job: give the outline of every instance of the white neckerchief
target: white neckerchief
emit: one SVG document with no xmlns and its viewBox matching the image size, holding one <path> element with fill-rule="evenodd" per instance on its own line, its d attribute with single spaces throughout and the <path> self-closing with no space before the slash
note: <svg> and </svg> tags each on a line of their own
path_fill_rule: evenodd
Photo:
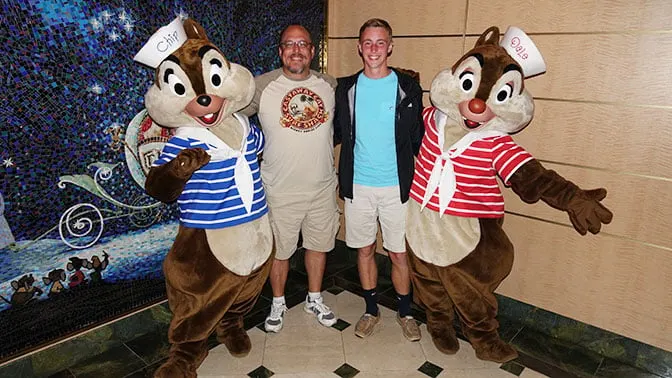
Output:
<svg viewBox="0 0 672 378">
<path fill-rule="evenodd" d="M 232 158 L 236 158 L 236 164 L 234 170 L 234 180 L 244 206 L 248 214 L 251 210 L 254 192 L 254 184 L 251 170 L 245 157 L 245 153 L 247 146 L 246 140 L 249 132 L 249 122 L 247 117 L 234 113 L 233 115 L 239 122 L 243 130 L 243 135 L 240 150 L 234 150 L 207 128 L 199 127 L 180 127 L 176 130 L 175 135 L 185 139 L 190 138 L 196 139 L 208 145 L 209 149 L 205 151 L 211 156 L 211 162 L 227 160 Z"/>
<path fill-rule="evenodd" d="M 438 133 L 438 143 L 441 154 L 437 156 L 431 173 L 428 182 L 421 206 L 421 211 L 427 205 L 437 188 L 439 188 L 439 217 L 443 215 L 455 193 L 457 183 L 453 164 L 451 159 L 461 155 L 474 141 L 489 137 L 506 135 L 506 133 L 495 130 L 476 131 L 468 133 L 445 151 L 444 148 L 445 125 L 447 120 L 447 115 L 436 108 L 435 115 L 435 122 Z M 445 165 L 441 163 L 445 160 Z"/>
</svg>

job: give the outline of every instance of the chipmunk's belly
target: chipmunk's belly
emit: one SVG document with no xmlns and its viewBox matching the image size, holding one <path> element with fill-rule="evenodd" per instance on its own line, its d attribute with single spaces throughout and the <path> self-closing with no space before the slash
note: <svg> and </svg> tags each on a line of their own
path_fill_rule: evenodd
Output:
<svg viewBox="0 0 672 378">
<path fill-rule="evenodd" d="M 408 208 L 406 226 L 406 238 L 415 256 L 426 262 L 439 266 L 447 266 L 458 262 L 474 250 L 480 239 L 480 226 L 478 218 L 459 217 L 445 214 L 440 218 L 438 212 L 426 208 L 421 211 L 418 203 L 411 199 L 408 203 Z"/>
<path fill-rule="evenodd" d="M 236 274 L 241 276 L 248 275 L 253 271 L 260 267 L 269 257 L 272 251 L 273 243 L 273 238 L 268 213 L 261 217 L 261 218 L 232 227 L 228 227 L 220 229 L 206 229 L 206 234 L 209 246 L 214 256 L 229 270 Z"/>
</svg>

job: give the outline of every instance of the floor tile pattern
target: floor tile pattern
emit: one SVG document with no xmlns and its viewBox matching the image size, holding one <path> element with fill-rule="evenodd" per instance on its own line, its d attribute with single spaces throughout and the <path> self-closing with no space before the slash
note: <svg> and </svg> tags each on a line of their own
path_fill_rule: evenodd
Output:
<svg viewBox="0 0 672 378">
<path fill-rule="evenodd" d="M 426 325 L 420 325 L 424 338 L 419 342 L 409 342 L 403 336 L 395 319 L 396 311 L 380 306 L 381 320 L 372 336 L 363 339 L 356 336 L 352 327 L 341 328 L 338 324 L 352 324 L 357 321 L 363 309 L 363 298 L 347 291 L 340 291 L 337 295 L 324 290 L 323 295 L 325 303 L 330 306 L 339 318 L 340 322 L 329 328 L 319 324 L 313 315 L 304 312 L 302 303 L 296 304 L 285 314 L 283 329 L 277 333 L 266 333 L 255 327 L 249 331 L 252 344 L 252 352 L 244 358 L 233 358 L 223 345 L 214 347 L 198 371 L 199 377 L 215 378 L 241 375 L 260 376 L 271 373 L 275 376 L 331 376 L 335 374 L 341 377 L 437 377 L 445 376 L 474 377 L 497 377 L 510 378 L 520 375 L 526 368 L 520 364 L 508 365 L 508 369 L 502 369 L 500 364 L 477 360 L 469 343 L 461 341 L 461 350 L 454 356 L 443 355 L 436 350 L 427 334 Z"/>
<path fill-rule="evenodd" d="M 462 337 L 459 322 L 454 323 L 460 338 L 460 351 L 454 356 L 445 355 L 437 351 L 427 333 L 424 312 L 413 304 L 412 314 L 421 324 L 422 340 L 412 343 L 405 340 L 395 319 L 396 297 L 389 275 L 390 266 L 388 257 L 377 255 L 379 282 L 378 288 L 381 320 L 372 336 L 362 339 L 354 336 L 354 327 L 364 308 L 356 265 L 356 253 L 340 243 L 335 251 L 329 254 L 323 283 L 325 303 L 333 309 L 339 319 L 333 327 L 320 326 L 312 314 L 303 311 L 307 278 L 302 264 L 303 256 L 300 250 L 292 260 L 285 298 L 289 308 L 283 330 L 278 333 L 266 333 L 262 327 L 272 299 L 270 285 L 266 285 L 255 307 L 244 320 L 253 345 L 251 353 L 244 358 L 234 358 L 213 336 L 209 341 L 210 353 L 198 371 L 199 377 L 212 378 L 239 377 L 296 377 L 300 378 L 339 377 L 499 377 L 504 378 L 579 377 L 672 378 L 672 354 L 504 297 L 500 297 L 500 337 L 515 346 L 520 353 L 519 358 L 504 365 L 477 360 L 469 343 Z M 149 377 L 166 359 L 169 347 L 166 334 L 171 315 L 165 302 L 113 323 L 0 367 L 0 378 L 33 377 L 59 377 L 132 378 Z"/>
</svg>

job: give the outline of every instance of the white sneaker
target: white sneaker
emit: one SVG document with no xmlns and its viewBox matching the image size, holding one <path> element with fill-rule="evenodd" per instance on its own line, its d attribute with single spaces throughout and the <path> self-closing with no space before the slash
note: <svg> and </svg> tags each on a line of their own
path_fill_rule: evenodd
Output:
<svg viewBox="0 0 672 378">
<path fill-rule="evenodd" d="M 323 304 L 323 298 L 321 297 L 317 298 L 315 301 L 311 301 L 308 295 L 303 309 L 308 313 L 316 315 L 318 322 L 323 325 L 329 327 L 333 325 L 337 322 L 337 318 L 327 305 Z"/>
<path fill-rule="evenodd" d="M 264 324 L 266 332 L 273 332 L 277 333 L 282 329 L 283 325 L 283 318 L 285 313 L 288 309 L 284 303 L 280 304 L 272 303 L 271 308 L 270 314 L 265 320 Z"/>
</svg>

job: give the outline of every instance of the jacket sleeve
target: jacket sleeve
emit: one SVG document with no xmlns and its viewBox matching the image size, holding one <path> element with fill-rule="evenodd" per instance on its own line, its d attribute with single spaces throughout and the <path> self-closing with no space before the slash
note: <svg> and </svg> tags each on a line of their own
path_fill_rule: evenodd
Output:
<svg viewBox="0 0 672 378">
<path fill-rule="evenodd" d="M 340 113 L 339 109 L 343 108 L 341 101 L 347 101 L 347 100 L 342 92 L 343 86 L 340 79 L 337 80 L 338 83 L 335 92 L 335 107 L 333 123 L 333 131 L 334 129 L 333 138 L 333 143 L 335 147 L 342 142 L 342 135 L 341 118 L 344 116 Z"/>
<path fill-rule="evenodd" d="M 417 156 L 421 145 L 425 130 L 422 114 L 423 108 L 422 99 L 423 101 L 423 94 L 422 89 L 418 84 L 414 82 L 414 92 L 418 94 L 411 99 L 411 105 L 414 109 L 413 118 L 410 127 L 410 134 L 414 157 Z"/>
</svg>

